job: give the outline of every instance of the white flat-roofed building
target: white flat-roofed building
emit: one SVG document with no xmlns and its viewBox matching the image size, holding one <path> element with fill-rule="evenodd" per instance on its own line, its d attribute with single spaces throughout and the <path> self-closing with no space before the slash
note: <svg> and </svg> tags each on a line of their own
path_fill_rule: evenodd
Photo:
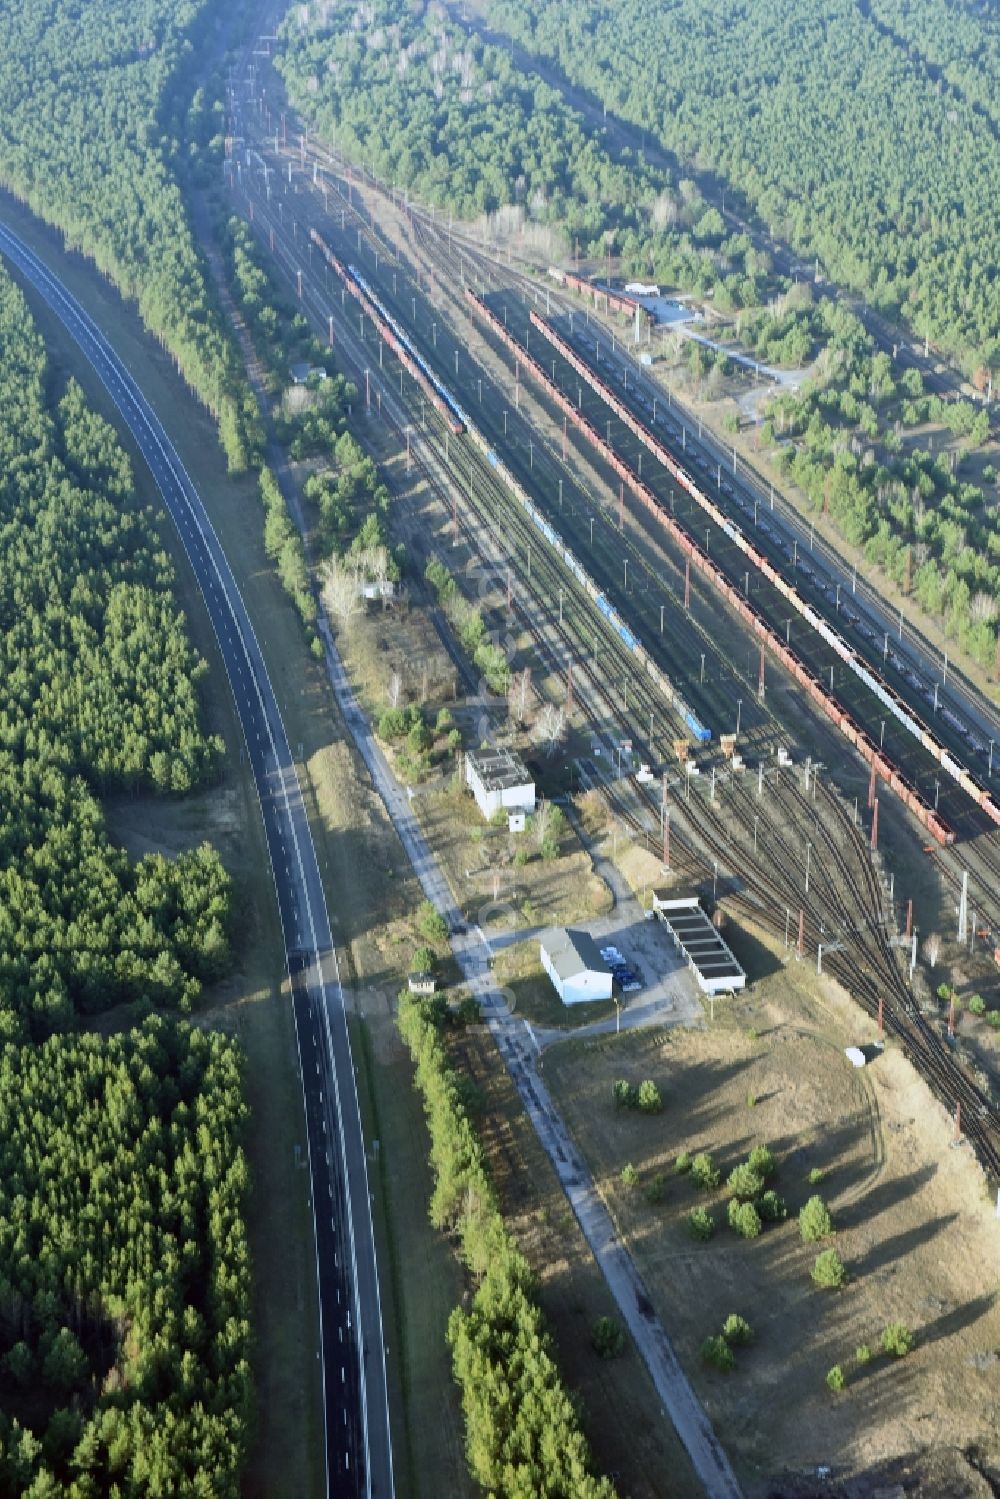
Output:
<svg viewBox="0 0 1000 1499">
<path fill-rule="evenodd" d="M 520 756 L 506 749 L 471 751 L 465 756 L 465 778 L 484 817 L 489 820 L 499 811 L 518 814 L 534 813 L 535 805 L 535 785 Z"/>
<path fill-rule="evenodd" d="M 612 999 L 613 977 L 590 934 L 579 929 L 558 928 L 547 931 L 540 940 L 540 956 L 543 967 L 550 978 L 562 1002 L 566 1005 Z"/>
</svg>

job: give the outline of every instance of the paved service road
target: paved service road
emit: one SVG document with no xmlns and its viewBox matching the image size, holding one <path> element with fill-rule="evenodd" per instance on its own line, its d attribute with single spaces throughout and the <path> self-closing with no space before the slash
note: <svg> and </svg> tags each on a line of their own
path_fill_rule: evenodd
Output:
<svg viewBox="0 0 1000 1499">
<path fill-rule="evenodd" d="M 480 929 L 467 931 L 447 881 L 421 829 L 403 787 L 397 782 L 352 691 L 327 620 L 321 608 L 318 625 L 326 648 L 327 671 L 342 715 L 392 821 L 424 891 L 447 922 L 452 933 L 451 946 L 469 987 L 480 1001 L 483 1017 L 493 1034 L 528 1115 L 556 1171 L 611 1292 L 649 1370 L 664 1411 L 678 1433 L 710 1499 L 739 1499 L 740 1488 L 724 1451 L 675 1354 L 629 1252 L 616 1235 L 613 1223 L 590 1175 L 546 1089 L 539 1070 L 540 1049 L 528 1025 L 510 1011 L 492 976 L 490 944 Z M 315 312 L 323 329 L 334 306 L 312 289 L 312 274 L 303 267 L 304 308 Z M 339 332 L 340 348 L 362 371 L 365 355 L 348 323 Z M 388 383 L 381 388 L 382 408 L 402 430 L 407 416 Z M 418 438 L 419 456 L 443 493 L 448 481 L 431 449 L 425 452 Z M 276 244 L 291 256 L 279 226 L 275 225 Z M 258 228 L 266 221 L 266 208 L 255 215 Z M 293 257 L 285 263 L 293 277 L 297 268 Z M 291 506 L 294 496 L 290 485 L 286 497 Z M 287 470 L 279 470 L 279 477 L 288 483 Z"/>
<path fill-rule="evenodd" d="M 226 557 L 193 484 L 149 403 L 98 327 L 47 266 L 18 237 L 0 225 L 0 251 L 46 301 L 90 361 L 128 427 L 152 473 L 175 524 L 202 591 L 229 678 L 256 783 L 278 902 L 292 992 L 308 1133 L 320 1305 L 327 1494 L 350 1499 L 360 1495 L 386 1499 L 394 1493 L 383 1336 L 366 1159 L 342 993 L 326 904 L 311 834 L 282 720 L 257 639 Z"/>
<path fill-rule="evenodd" d="M 551 1161 L 622 1316 L 648 1368 L 664 1411 L 672 1422 L 710 1499 L 740 1499 L 741 1490 L 723 1449 L 678 1360 L 627 1247 L 619 1240 L 609 1213 L 546 1088 L 539 1069 L 540 1050 L 529 1026 L 510 1010 L 491 973 L 491 947 L 481 928 L 467 930 L 446 878 L 380 748 L 368 720 L 353 694 L 326 617 L 321 611 L 318 625 L 326 647 L 328 672 L 341 712 L 399 835 L 424 892 L 449 924 L 452 949 L 470 990 L 480 1002 L 484 1019 L 494 1036 L 527 1113 Z"/>
</svg>

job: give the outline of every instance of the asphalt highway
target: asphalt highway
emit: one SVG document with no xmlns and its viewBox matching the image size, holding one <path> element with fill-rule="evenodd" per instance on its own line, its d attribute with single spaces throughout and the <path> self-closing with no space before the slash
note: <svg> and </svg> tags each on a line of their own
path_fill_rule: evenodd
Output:
<svg viewBox="0 0 1000 1499">
<path fill-rule="evenodd" d="M 327 1494 L 347 1499 L 362 1495 L 383 1499 L 394 1492 L 384 1345 L 366 1156 L 338 965 L 314 845 L 282 719 L 253 627 L 222 547 L 193 484 L 161 424 L 136 381 L 86 311 L 47 266 L 18 237 L 0 225 L 0 252 L 47 303 L 92 364 L 142 453 L 178 531 L 204 597 L 232 690 L 257 790 L 278 902 L 295 1016 L 307 1130 L 320 1311 Z"/>
</svg>

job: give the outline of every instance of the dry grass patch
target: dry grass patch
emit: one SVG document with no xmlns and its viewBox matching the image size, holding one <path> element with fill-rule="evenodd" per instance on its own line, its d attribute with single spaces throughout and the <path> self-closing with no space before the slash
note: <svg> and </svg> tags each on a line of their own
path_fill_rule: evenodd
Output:
<svg viewBox="0 0 1000 1499">
<path fill-rule="evenodd" d="M 356 692 L 376 715 L 388 707 L 451 703 L 457 691 L 457 673 L 427 610 L 410 605 L 405 598 L 387 609 L 373 605 L 352 617 L 346 627 L 338 630 L 338 644 Z"/>
<path fill-rule="evenodd" d="M 452 778 L 440 787 L 417 794 L 413 803 L 426 836 L 443 868 L 466 919 L 478 921 L 486 928 L 563 924 L 592 918 L 611 908 L 611 896 L 603 881 L 594 874 L 590 859 L 570 830 L 561 836 L 559 857 L 544 860 L 531 833 L 509 834 L 505 825 L 497 828 L 485 823 L 473 797 Z"/>
<path fill-rule="evenodd" d="M 817 1005 L 805 973 L 793 968 L 761 980 L 745 1000 L 716 1010 L 716 1024 L 704 1031 L 652 1033 L 563 1045 L 546 1055 L 546 1079 L 636 1258 L 657 1308 L 751 1495 L 769 1493 L 775 1477 L 836 1459 L 843 1478 L 927 1447 L 976 1447 L 988 1461 L 1000 1461 L 992 1367 L 1000 1341 L 1000 1313 L 994 1300 L 1000 1232 L 967 1151 L 949 1151 L 947 1122 L 907 1063 L 891 1052 L 860 1074 L 843 1057 L 841 1047 L 857 1037 L 832 1011 Z M 729 1171 L 759 1143 L 768 1143 L 779 1161 L 772 1186 L 787 1200 L 788 1220 L 765 1225 L 759 1238 L 744 1242 L 727 1227 L 724 1184 Z M 819 1291 L 809 1275 L 819 1246 L 802 1244 L 795 1215 L 815 1191 L 829 1202 L 837 1232 L 833 1241 L 852 1278 L 842 1291 Z M 726 1379 L 704 1368 L 698 1354 L 703 1342 L 732 1311 L 748 1317 L 757 1337 Z M 895 1368 L 883 1357 L 855 1369 L 854 1349 L 878 1342 L 886 1322 L 899 1320 L 916 1331 L 917 1350 Z M 662 1114 L 651 1116 L 614 1108 L 611 1085 L 620 1077 L 635 1083 L 654 1078 L 666 1104 Z M 680 1151 L 711 1151 L 723 1185 L 707 1192 L 673 1168 Z M 693 1237 L 686 1218 L 698 1206 L 715 1217 L 716 1234 L 704 1244 Z M 834 1363 L 844 1364 L 847 1392 L 833 1401 L 824 1380 Z M 663 1194 L 646 1190 L 663 1176 Z"/>
</svg>

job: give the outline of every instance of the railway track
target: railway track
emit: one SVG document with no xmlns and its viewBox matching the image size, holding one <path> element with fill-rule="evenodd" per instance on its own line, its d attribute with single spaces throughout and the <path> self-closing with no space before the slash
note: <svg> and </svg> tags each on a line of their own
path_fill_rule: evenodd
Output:
<svg viewBox="0 0 1000 1499">
<path fill-rule="evenodd" d="M 965 1129 L 986 1167 L 995 1176 L 1000 1175 L 997 1117 L 988 1100 L 961 1071 L 933 1029 L 919 1013 L 886 936 L 860 961 L 833 952 L 827 962 L 870 1013 L 876 1014 L 881 996 L 887 1028 L 897 1036 L 947 1107 L 962 1104 Z M 566 612 L 558 628 L 550 611 L 536 610 L 525 621 L 540 654 L 557 676 L 569 660 L 576 660 L 575 689 L 612 724 L 623 712 L 590 662 L 578 629 L 571 625 Z M 810 940 L 824 933 L 830 918 L 820 913 L 814 899 L 803 905 L 789 879 L 752 869 L 745 876 L 745 890 L 733 890 L 728 897 L 752 921 L 781 935 L 775 907 L 798 900 Z M 690 802 L 673 806 L 674 845 L 692 879 L 709 873 L 704 855 L 724 865 L 728 860 L 723 822 L 702 807 L 697 793 Z M 477 524 L 488 529 L 499 513 L 514 518 L 516 509 L 486 467 L 473 484 L 471 469 L 464 474 L 463 509 L 482 478 Z M 826 833 L 831 859 L 844 878 L 844 895 L 834 904 L 846 924 L 852 910 L 871 902 L 878 877 L 872 872 L 862 878 L 844 869 L 836 838 Z M 643 837 L 649 837 L 649 822 L 641 823 L 622 800 L 618 788 L 607 787 L 610 806 Z M 665 712 L 664 704 L 651 703 L 648 685 L 637 680 L 634 690 L 642 711 Z M 747 835 L 751 819 L 745 790 L 734 798 L 738 824 Z M 772 871 L 787 866 L 788 848 L 776 840 L 769 866 Z M 466 445 L 453 443 L 448 448 L 442 432 L 438 438 L 437 458 L 451 465 L 451 451 Z M 536 560 L 535 584 L 552 583 L 548 565 Z M 867 974 L 862 963 L 874 960 L 875 975 Z M 473 531 L 466 530 L 470 543 L 482 549 Z M 691 821 L 690 838 L 681 831 L 683 821 Z M 539 560 L 542 555 L 541 542 L 533 538 Z M 527 532 L 520 528 L 517 533 L 527 544 Z M 395 423 L 399 437 L 403 440 L 403 425 Z M 652 807 L 653 826 L 659 809 Z M 824 786 L 824 798 L 833 795 Z"/>
</svg>

